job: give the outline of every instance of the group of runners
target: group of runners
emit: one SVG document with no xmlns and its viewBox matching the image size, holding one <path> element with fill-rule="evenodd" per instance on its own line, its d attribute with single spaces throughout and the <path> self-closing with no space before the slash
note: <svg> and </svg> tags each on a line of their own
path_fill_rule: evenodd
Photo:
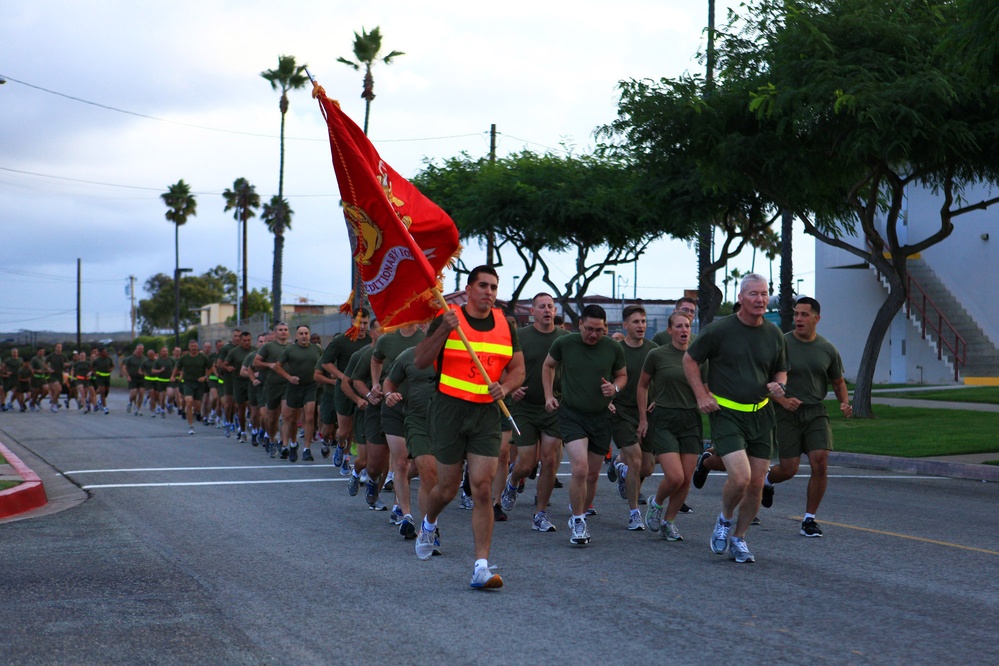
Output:
<svg viewBox="0 0 999 666">
<path fill-rule="evenodd" d="M 575 546 L 586 546 L 598 480 L 604 470 L 628 504 L 627 529 L 658 532 L 666 541 L 683 541 L 675 520 L 685 506 L 690 485 L 700 488 L 711 471 L 727 471 L 721 509 L 710 539 L 711 550 L 741 563 L 756 561 L 744 538 L 760 507 L 773 505 L 774 485 L 795 476 L 802 453 L 808 456 L 811 469 L 802 536 L 823 536 L 814 518 L 825 491 L 831 436 L 824 400 L 830 383 L 846 417 L 852 415 L 838 351 L 816 332 L 821 306 L 812 298 L 799 298 L 794 309 L 794 330 L 786 334 L 764 319 L 769 297 L 768 282 L 755 273 L 741 279 L 736 312 L 691 334 L 696 302 L 681 297 L 664 330 L 647 340 L 645 311 L 640 304 L 625 307 L 619 340 L 608 335 L 605 310 L 595 304 L 584 307 L 575 334 L 557 325 L 554 298 L 539 292 L 531 302 L 532 323 L 521 329 L 495 305 L 499 278 L 490 265 L 469 272 L 464 306 L 451 306 L 426 326 L 409 325 L 384 334 L 364 309 L 355 313 L 355 336 L 339 334 L 322 350 L 305 324 L 292 333 L 284 322 L 253 340 L 250 331 L 234 331 L 232 341 L 202 348 L 192 339 L 187 354 L 146 351 L 139 344 L 119 368 L 129 381 L 129 411 L 141 416 L 146 391 L 153 417 L 178 408 L 192 434 L 198 417 L 237 437 L 291 462 L 314 460 L 313 443 L 346 475 L 348 495 L 363 495 L 370 510 L 388 511 L 381 493 L 395 494 L 389 520 L 423 560 L 441 553 L 439 516 L 461 492 L 461 508 L 471 509 L 475 556 L 471 587 L 500 588 L 504 583 L 488 560 L 494 523 L 516 509 L 528 478 L 537 478 L 530 528 L 544 534 L 558 531 L 548 511 L 562 459 L 569 460 L 569 540 Z M 109 364 L 88 358 L 87 385 L 108 378 Z M 647 501 L 640 490 L 658 464 L 663 476 Z M 95 400 L 82 403 L 106 409 L 106 389 L 97 383 Z M 712 448 L 704 448 L 702 414 L 708 414 Z M 410 480 L 420 479 L 414 505 Z M 512 420 L 501 415 L 500 402 L 509 407 Z M 618 453 L 607 466 L 613 443 Z M 358 446 L 351 465 L 351 444 Z M 780 463 L 770 466 L 775 450 Z"/>
<path fill-rule="evenodd" d="M 13 348 L 7 358 L 0 365 L 0 411 L 38 412 L 42 409 L 44 400 L 48 398 L 50 411 L 57 412 L 62 407 L 70 409 L 70 399 L 75 399 L 78 410 L 109 412 L 106 404 L 114 362 L 106 349 L 93 348 L 89 353 L 73 351 L 68 357 L 63 351 L 63 344 L 57 343 L 49 353 L 43 345 L 38 347 L 35 355 L 29 358 L 21 357 L 19 348 Z"/>
</svg>

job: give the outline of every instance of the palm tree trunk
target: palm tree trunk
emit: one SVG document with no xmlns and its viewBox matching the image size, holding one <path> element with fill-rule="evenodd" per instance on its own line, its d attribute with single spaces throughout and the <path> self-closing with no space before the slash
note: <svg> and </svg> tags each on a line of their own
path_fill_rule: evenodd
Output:
<svg viewBox="0 0 999 666">
<path fill-rule="evenodd" d="M 785 210 L 782 213 L 781 254 L 779 296 L 779 307 L 781 326 L 781 330 L 786 333 L 793 329 L 793 312 L 794 308 L 792 288 L 793 272 L 793 259 L 792 240 L 794 215 L 791 211 Z"/>
<path fill-rule="evenodd" d="M 248 305 L 247 272 L 248 268 L 248 240 L 247 242 L 248 220 L 244 210 L 242 216 L 242 226 L 243 228 L 242 241 L 242 316 L 245 320 L 249 316 L 247 311 Z"/>
<path fill-rule="evenodd" d="M 180 282 L 179 259 L 179 224 L 175 223 L 175 261 L 174 284 L 175 297 L 174 310 L 174 318 L 175 346 L 180 346 L 179 332 L 180 306 Z"/>
<path fill-rule="evenodd" d="M 276 323 L 280 320 L 281 306 L 281 279 L 283 264 L 283 249 L 284 241 L 283 234 L 284 228 L 275 229 L 274 248 L 273 271 L 272 281 L 273 285 L 273 320 L 272 324 Z"/>
</svg>

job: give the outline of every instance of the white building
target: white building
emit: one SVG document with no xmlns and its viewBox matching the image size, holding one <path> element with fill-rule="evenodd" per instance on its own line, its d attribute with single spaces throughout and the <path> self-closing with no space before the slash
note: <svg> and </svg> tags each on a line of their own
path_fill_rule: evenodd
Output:
<svg viewBox="0 0 999 666">
<path fill-rule="evenodd" d="M 986 210 L 969 212 L 953 219 L 955 230 L 948 238 L 908 261 L 909 273 L 918 286 L 910 290 L 909 317 L 905 307 L 896 317 L 881 349 L 874 377 L 875 383 L 953 383 L 955 379 L 954 355 L 947 346 L 958 347 L 958 355 L 965 355 L 966 365 L 957 364 L 959 382 L 999 384 L 999 311 L 996 307 L 996 295 L 999 291 L 999 236 L 992 237 L 999 229 L 999 203 Z M 877 310 L 889 293 L 874 270 L 853 254 L 816 241 L 816 297 L 823 309 L 819 332 L 835 344 L 841 352 L 847 379 L 855 381 L 862 353 Z M 909 186 L 899 228 L 900 243 L 917 242 L 939 230 L 942 197 L 921 187 Z M 998 195 L 999 188 L 976 187 L 965 192 L 962 205 L 969 205 Z M 928 330 L 925 340 L 920 333 L 924 320 L 920 312 L 926 302 L 925 324 L 932 330 L 942 321 L 946 342 L 938 360 L 938 335 Z M 859 248 L 864 238 L 843 237 Z M 966 354 L 960 341 L 946 322 L 950 323 L 966 344 Z"/>
</svg>

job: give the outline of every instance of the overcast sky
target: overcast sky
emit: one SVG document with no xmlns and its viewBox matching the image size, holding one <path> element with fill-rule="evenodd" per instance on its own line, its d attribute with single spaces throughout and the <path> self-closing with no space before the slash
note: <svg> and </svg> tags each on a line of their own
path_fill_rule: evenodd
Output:
<svg viewBox="0 0 999 666">
<path fill-rule="evenodd" d="M 152 274 L 173 272 L 174 230 L 159 195 L 182 177 L 198 196 L 198 214 L 180 229 L 180 264 L 201 273 L 220 263 L 236 271 L 238 258 L 236 225 L 220 194 L 240 176 L 249 179 L 265 202 L 277 191 L 280 117 L 277 94 L 260 75 L 286 53 L 307 65 L 327 91 L 359 124 L 363 123 L 362 74 L 336 61 L 337 56 L 352 58 L 353 31 L 381 26 L 384 52 L 406 52 L 389 66 L 376 65 L 370 135 L 383 158 L 406 177 L 419 172 L 425 158 L 441 160 L 465 151 L 474 156 L 488 153 L 490 123 L 498 125 L 498 152 L 561 150 L 564 143 L 583 153 L 593 146 L 593 129 L 616 118 L 618 80 L 668 76 L 703 69 L 694 55 L 703 45 L 708 2 L 677 0 L 451 2 L 347 1 L 174 2 L 6 0 L 0 25 L 0 74 L 9 80 L 0 90 L 0 226 L 2 232 L 0 330 L 76 330 L 76 259 L 83 259 L 82 327 L 85 332 L 129 329 L 128 277 L 134 274 L 138 289 Z M 324 124 L 316 102 L 304 90 L 291 92 L 286 128 L 285 194 L 296 214 L 286 237 L 283 300 L 340 304 L 349 292 L 349 249 Z M 694 250 L 681 241 L 658 240 L 638 264 L 638 298 L 675 298 L 696 285 Z M 249 287 L 271 288 L 273 238 L 258 217 L 250 221 Z M 814 245 L 798 234 L 795 261 L 804 294 L 812 289 Z M 522 269 L 512 256 L 500 270 L 502 298 Z M 621 287 L 630 298 L 635 289 L 632 267 L 623 267 Z M 485 252 L 472 243 L 463 254 L 468 265 L 480 264 Z M 595 292 L 611 295 L 611 276 L 595 284 Z M 745 271 L 753 259 L 748 253 L 733 264 Z M 759 258 L 755 269 L 769 275 L 770 263 Z M 718 1 L 718 20 L 733 2 Z M 567 280 L 570 260 L 556 274 Z M 527 291 L 544 288 L 539 279 Z"/>
</svg>

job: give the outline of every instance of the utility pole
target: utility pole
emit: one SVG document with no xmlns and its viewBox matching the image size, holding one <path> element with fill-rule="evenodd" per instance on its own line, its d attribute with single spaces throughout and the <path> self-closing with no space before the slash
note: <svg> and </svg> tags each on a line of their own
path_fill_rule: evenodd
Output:
<svg viewBox="0 0 999 666">
<path fill-rule="evenodd" d="M 712 261 L 713 224 L 706 220 L 699 225 L 697 246 L 698 266 L 698 309 L 701 328 L 710 323 L 717 309 L 717 304 L 713 303 L 714 295 L 715 276 L 713 271 L 709 272 L 709 267 Z M 713 89 L 715 60 L 714 42 L 715 36 L 715 0 L 708 0 L 708 43 L 707 48 L 705 90 L 706 95 L 710 95 Z"/>
<path fill-rule="evenodd" d="M 495 238 L 491 226 L 487 236 L 487 251 L 486 264 L 492 266 L 494 261 L 495 243 Z M 490 131 L 490 147 L 489 160 L 491 166 L 495 163 L 496 155 L 496 124 L 492 123 Z"/>
<path fill-rule="evenodd" d="M 130 283 L 129 290 L 131 305 L 130 311 L 131 315 L 131 337 L 133 341 L 136 337 L 136 333 L 135 329 L 136 325 L 136 310 L 134 289 L 135 279 L 136 279 L 134 275 L 129 276 Z"/>
</svg>

